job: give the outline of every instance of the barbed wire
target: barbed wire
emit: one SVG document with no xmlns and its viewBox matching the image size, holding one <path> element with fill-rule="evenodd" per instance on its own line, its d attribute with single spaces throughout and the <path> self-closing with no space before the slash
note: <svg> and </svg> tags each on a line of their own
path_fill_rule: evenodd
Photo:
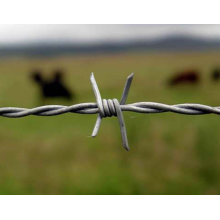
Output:
<svg viewBox="0 0 220 220">
<path fill-rule="evenodd" d="M 120 103 L 117 99 L 102 99 L 93 73 L 92 72 L 90 79 L 96 99 L 96 103 L 84 103 L 76 104 L 71 106 L 57 105 L 52 105 L 42 106 L 30 109 L 25 108 L 11 107 L 4 107 L 0 108 L 0 116 L 12 118 L 18 118 L 27 116 L 31 115 L 42 116 L 54 116 L 63 114 L 67 113 L 90 114 L 98 114 L 98 117 L 92 133 L 92 137 L 95 137 L 97 135 L 101 122 L 102 118 L 116 116 L 118 117 L 122 138 L 124 148 L 129 151 L 129 147 L 127 137 L 125 125 L 122 113 L 122 111 L 129 111 L 139 113 L 143 113 L 147 114 L 152 113 L 162 113 L 169 112 L 181 114 L 191 115 L 214 114 L 220 114 L 220 107 L 213 107 L 205 105 L 199 104 L 188 103 L 184 104 L 170 105 L 160 103 L 152 102 L 140 102 L 129 104 L 125 104 L 128 96 L 129 91 L 133 78 L 134 74 L 129 75 L 125 84 L 125 85 Z"/>
</svg>

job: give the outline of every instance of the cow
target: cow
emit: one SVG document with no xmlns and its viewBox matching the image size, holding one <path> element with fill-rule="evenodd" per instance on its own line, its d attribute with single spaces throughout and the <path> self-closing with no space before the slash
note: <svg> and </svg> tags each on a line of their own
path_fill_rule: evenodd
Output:
<svg viewBox="0 0 220 220">
<path fill-rule="evenodd" d="M 40 88 L 42 97 L 43 99 L 46 98 L 54 98 L 59 97 L 64 98 L 70 100 L 73 98 L 73 94 L 67 87 L 64 83 L 63 80 L 63 71 L 61 70 L 56 70 L 53 72 L 53 76 L 52 79 L 48 80 L 44 79 L 43 74 L 40 70 L 34 70 L 31 75 L 33 80 L 37 83 Z"/>
<path fill-rule="evenodd" d="M 219 81 L 220 77 L 220 69 L 216 68 L 213 70 L 211 77 L 213 82 L 214 81 Z"/>
<path fill-rule="evenodd" d="M 168 83 L 171 87 L 172 86 L 180 85 L 185 84 L 196 84 L 200 81 L 199 72 L 195 70 L 184 70 L 186 71 L 178 72 L 168 81 Z"/>
</svg>

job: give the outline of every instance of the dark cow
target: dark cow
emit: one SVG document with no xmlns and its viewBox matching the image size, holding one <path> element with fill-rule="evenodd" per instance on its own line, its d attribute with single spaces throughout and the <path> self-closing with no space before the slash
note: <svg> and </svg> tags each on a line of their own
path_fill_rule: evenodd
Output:
<svg viewBox="0 0 220 220">
<path fill-rule="evenodd" d="M 176 73 L 175 76 L 174 76 L 169 80 L 168 84 L 172 86 L 184 84 L 196 84 L 198 83 L 200 79 L 198 71 L 192 70 L 186 70 L 188 71 L 184 71 Z"/>
<path fill-rule="evenodd" d="M 213 81 L 219 81 L 220 77 L 220 69 L 217 68 L 213 70 L 211 77 Z"/>
<path fill-rule="evenodd" d="M 53 76 L 54 77 L 50 80 L 45 80 L 41 71 L 37 70 L 36 69 L 33 73 L 32 71 L 32 77 L 36 83 L 40 86 L 41 92 L 43 98 L 51 98 L 60 97 L 64 98 L 69 99 L 69 100 L 73 98 L 73 95 L 68 88 L 64 85 L 63 78 L 63 72 L 60 70 L 58 70 L 54 71 Z"/>
</svg>

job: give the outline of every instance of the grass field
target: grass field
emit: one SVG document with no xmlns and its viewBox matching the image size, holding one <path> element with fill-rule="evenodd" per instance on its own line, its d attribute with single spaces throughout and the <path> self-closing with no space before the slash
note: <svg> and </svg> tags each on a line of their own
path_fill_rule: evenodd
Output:
<svg viewBox="0 0 220 220">
<path fill-rule="evenodd" d="M 126 152 L 123 148 L 117 118 L 107 118 L 103 120 L 99 134 L 94 140 L 90 137 L 97 115 L 86 115 L 68 114 L 52 117 L 42 117 L 32 116 L 16 119 L 0 118 L 0 194 L 220 194 L 220 117 L 216 115 L 190 116 L 168 113 L 147 115 L 125 112 L 124 115 L 131 152 Z M 26 107 L 30 108 L 44 104 L 60 104 L 69 105 L 84 102 L 96 102 L 89 80 L 90 72 L 94 72 L 98 84 L 103 98 L 120 98 L 126 78 L 133 71 L 135 76 L 128 99 L 128 103 L 143 101 L 163 102 L 168 104 L 189 103 L 200 103 L 215 106 L 220 106 L 220 82 L 213 83 L 210 79 L 210 73 L 214 67 L 220 65 L 220 52 L 203 52 L 199 53 L 132 53 L 128 54 L 67 57 L 40 59 L 26 58 L 0 59 L 0 106 Z M 59 99 L 42 103 L 39 97 L 39 91 L 36 85 L 30 79 L 30 70 L 37 67 L 45 70 L 45 77 L 50 77 L 51 70 L 58 67 L 62 68 L 66 71 L 65 80 L 69 87 L 74 89 L 78 97 L 72 104 Z M 201 74 L 201 84 L 193 86 L 181 86 L 177 88 L 171 88 L 166 85 L 166 81 L 177 71 L 191 68 L 198 69 Z"/>
</svg>

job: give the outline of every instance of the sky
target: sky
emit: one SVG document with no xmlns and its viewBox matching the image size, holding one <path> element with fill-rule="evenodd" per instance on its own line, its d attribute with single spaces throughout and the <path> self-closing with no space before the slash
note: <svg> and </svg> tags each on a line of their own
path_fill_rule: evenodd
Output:
<svg viewBox="0 0 220 220">
<path fill-rule="evenodd" d="M 80 43 L 85 44 L 105 42 L 115 42 L 140 40 L 152 40 L 169 36 L 174 35 L 185 35 L 194 36 L 202 38 L 214 39 L 219 38 L 220 40 L 220 25 L 0 25 L 0 45 L 13 44 L 24 44 L 28 43 L 49 42 L 57 42 Z"/>
</svg>

